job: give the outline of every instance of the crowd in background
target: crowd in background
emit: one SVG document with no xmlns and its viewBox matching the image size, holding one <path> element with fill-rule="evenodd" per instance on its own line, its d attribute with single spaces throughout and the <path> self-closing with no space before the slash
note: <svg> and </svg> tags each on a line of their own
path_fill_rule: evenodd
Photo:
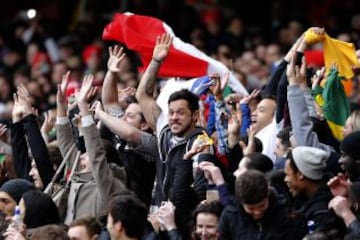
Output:
<svg viewBox="0 0 360 240">
<path fill-rule="evenodd" d="M 241 10 L 233 1 L 187 1 L 171 4 L 164 1 L 120 1 L 116 3 L 89 1 L 76 1 L 70 4 L 51 1 L 35 13 L 24 9 L 2 21 L 0 38 L 0 231 L 4 239 L 256 239 L 354 239 L 360 235 L 360 187 L 358 183 L 360 175 L 360 114 L 359 66 L 353 66 L 352 88 L 346 98 L 350 109 L 339 140 L 332 134 L 325 107 L 318 104 L 315 91 L 322 81 L 338 81 L 338 65 L 324 70 L 323 44 L 308 42 L 305 35 L 309 31 L 318 36 L 328 35 L 341 41 L 352 43 L 360 61 L 360 34 L 360 12 L 356 12 L 358 3 L 354 1 L 305 1 L 290 3 L 283 1 L 261 1 Z M 143 73 L 138 70 L 142 63 L 138 54 L 117 42 L 103 41 L 101 37 L 104 26 L 110 21 L 113 14 L 121 11 L 154 16 L 169 24 L 177 36 L 225 65 L 249 92 L 248 96 L 237 93 L 227 86 L 228 76 L 212 75 L 207 78 L 205 93 L 179 89 L 169 96 L 167 113 L 155 102 L 167 79 L 158 77 L 158 71 L 168 55 L 173 39 L 168 33 L 157 37 L 151 61 Z M 261 14 L 265 14 L 266 22 L 260 22 Z M 60 9 L 71 8 L 70 14 Z"/>
</svg>

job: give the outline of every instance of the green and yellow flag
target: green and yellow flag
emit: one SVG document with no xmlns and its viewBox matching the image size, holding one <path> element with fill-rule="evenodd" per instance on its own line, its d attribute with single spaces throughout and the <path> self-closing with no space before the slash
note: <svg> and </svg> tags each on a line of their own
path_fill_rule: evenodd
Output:
<svg viewBox="0 0 360 240">
<path fill-rule="evenodd" d="M 343 127 L 345 124 L 346 120 L 350 114 L 350 108 L 348 100 L 342 83 L 343 77 L 340 77 L 337 69 L 332 68 L 327 76 L 324 88 L 318 87 L 315 91 L 316 97 L 316 101 L 322 108 L 325 117 L 334 137 L 340 141 L 341 141 L 343 137 L 342 132 Z"/>
<path fill-rule="evenodd" d="M 322 42 L 323 46 L 324 59 L 326 72 L 324 76 L 327 76 L 317 89 L 315 91 L 315 100 L 323 109 L 325 119 L 326 119 L 334 137 L 340 141 L 342 140 L 342 129 L 345 124 L 346 120 L 350 113 L 349 103 L 347 97 L 351 95 L 352 87 L 352 78 L 354 75 L 352 68 L 360 65 L 357 59 L 354 44 L 341 41 L 331 38 L 325 33 L 320 35 L 314 32 L 312 27 L 305 32 L 305 41 L 308 43 Z M 336 65 L 337 70 L 331 66 Z"/>
<path fill-rule="evenodd" d="M 354 44 L 352 43 L 345 42 L 332 38 L 325 33 L 321 35 L 314 32 L 312 28 L 309 28 L 305 33 L 305 41 L 310 44 L 318 42 L 322 42 L 323 46 L 324 61 L 326 70 L 326 75 L 328 75 L 333 64 L 337 64 L 338 72 L 339 76 L 346 80 L 351 80 L 354 74 L 352 67 L 360 66 L 356 54 L 356 50 Z M 352 86 L 352 81 L 342 81 L 347 96 L 351 96 Z M 324 86 L 324 83 L 320 84 Z"/>
</svg>

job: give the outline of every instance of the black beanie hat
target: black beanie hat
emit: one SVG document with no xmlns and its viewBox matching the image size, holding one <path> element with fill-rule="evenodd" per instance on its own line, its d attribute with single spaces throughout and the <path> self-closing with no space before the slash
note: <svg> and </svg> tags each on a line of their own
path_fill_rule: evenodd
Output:
<svg viewBox="0 0 360 240">
<path fill-rule="evenodd" d="M 24 193 L 30 190 L 35 189 L 35 186 L 30 181 L 23 179 L 18 178 L 16 179 L 12 179 L 6 182 L 1 186 L 0 191 L 6 192 L 8 194 L 13 198 L 18 204 L 21 198 Z"/>
<path fill-rule="evenodd" d="M 345 137 L 340 144 L 340 149 L 346 154 L 355 160 L 360 160 L 360 131 L 355 131 L 357 132 L 354 132 Z"/>
</svg>

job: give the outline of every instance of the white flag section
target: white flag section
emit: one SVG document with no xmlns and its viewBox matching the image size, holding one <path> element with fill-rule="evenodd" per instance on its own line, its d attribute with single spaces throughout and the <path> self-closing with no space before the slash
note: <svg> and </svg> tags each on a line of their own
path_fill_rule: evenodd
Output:
<svg viewBox="0 0 360 240">
<path fill-rule="evenodd" d="M 176 78 L 171 78 L 167 80 L 161 91 L 156 101 L 160 108 L 161 108 L 165 115 L 167 115 L 168 111 L 168 100 L 170 96 L 170 95 L 176 91 L 183 89 L 189 89 L 189 91 L 196 80 L 196 79 L 187 80 Z"/>
<path fill-rule="evenodd" d="M 229 77 L 228 86 L 235 92 L 241 93 L 244 95 L 248 95 L 247 91 L 237 78 L 230 71 L 224 64 L 210 57 L 192 45 L 184 42 L 174 34 L 173 30 L 165 23 L 163 23 L 164 28 L 167 33 L 171 34 L 174 38 L 173 42 L 173 46 L 176 50 L 184 52 L 189 55 L 202 60 L 208 63 L 207 72 L 203 74 L 206 75 L 219 74 L 223 78 L 229 71 L 230 73 Z"/>
</svg>

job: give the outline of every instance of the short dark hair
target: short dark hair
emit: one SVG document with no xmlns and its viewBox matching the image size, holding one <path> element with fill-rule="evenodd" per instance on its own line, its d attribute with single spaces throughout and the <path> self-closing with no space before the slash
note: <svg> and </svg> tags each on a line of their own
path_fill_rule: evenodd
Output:
<svg viewBox="0 0 360 240">
<path fill-rule="evenodd" d="M 69 240 L 69 238 L 65 229 L 62 227 L 58 225 L 52 224 L 48 225 L 47 225 L 37 228 L 36 229 L 33 233 L 30 239 L 33 240 Z"/>
<path fill-rule="evenodd" d="M 126 97 L 126 99 L 125 100 L 128 105 L 132 104 L 136 104 L 139 105 L 139 104 L 135 96 L 129 95 L 131 96 Z M 141 118 L 141 122 L 146 122 L 146 120 L 144 116 L 142 110 L 140 113 Z"/>
<path fill-rule="evenodd" d="M 286 127 L 281 130 L 280 130 L 276 136 L 276 137 L 280 139 L 281 144 L 287 148 L 291 147 L 290 138 L 291 127 Z"/>
<path fill-rule="evenodd" d="M 255 147 L 255 152 L 257 152 L 261 153 L 263 150 L 263 146 L 262 142 L 258 137 L 254 137 Z M 248 139 L 249 141 L 248 135 L 244 135 L 240 137 L 240 140 L 244 142 L 246 144 L 244 145 L 248 145 Z"/>
<path fill-rule="evenodd" d="M 201 213 L 212 214 L 220 218 L 221 212 L 222 214 L 223 207 L 219 201 L 210 201 L 212 202 L 207 202 L 198 204 L 195 209 L 194 208 L 193 215 L 194 223 L 196 223 L 196 219 L 197 215 Z"/>
<path fill-rule="evenodd" d="M 76 219 L 69 225 L 69 229 L 70 228 L 78 226 L 84 226 L 88 235 L 91 237 L 97 234 L 100 234 L 101 232 L 101 225 L 97 220 L 95 217 L 93 217 L 87 216 L 89 217 L 78 218 L 80 219 Z"/>
<path fill-rule="evenodd" d="M 189 109 L 193 113 L 198 110 L 199 110 L 199 97 L 190 91 L 186 89 L 182 89 L 171 94 L 169 98 L 168 103 L 169 104 L 174 101 L 179 100 L 183 100 L 187 101 Z"/>
<path fill-rule="evenodd" d="M 264 173 L 271 171 L 273 168 L 273 163 L 271 159 L 267 156 L 259 152 L 255 152 L 247 155 L 246 155 L 250 160 L 247 167 L 249 169 L 254 169 Z"/>
<path fill-rule="evenodd" d="M 264 174 L 257 170 L 248 170 L 242 174 L 236 179 L 235 184 L 235 197 L 239 203 L 250 204 L 256 204 L 264 200 L 268 196 L 269 192 L 269 184 Z"/>
<path fill-rule="evenodd" d="M 123 195 L 117 195 L 110 200 L 109 207 L 109 213 L 113 219 L 114 224 L 120 221 L 125 230 L 125 232 L 128 237 L 140 239 L 143 236 L 147 219 L 147 209 L 144 203 L 141 202 L 137 197 L 130 194 L 125 194 Z"/>
<path fill-rule="evenodd" d="M 289 151 L 287 154 L 287 161 L 289 161 L 290 165 L 290 166 L 294 172 L 299 172 L 297 165 L 295 163 L 292 152 L 293 151 Z"/>
</svg>

